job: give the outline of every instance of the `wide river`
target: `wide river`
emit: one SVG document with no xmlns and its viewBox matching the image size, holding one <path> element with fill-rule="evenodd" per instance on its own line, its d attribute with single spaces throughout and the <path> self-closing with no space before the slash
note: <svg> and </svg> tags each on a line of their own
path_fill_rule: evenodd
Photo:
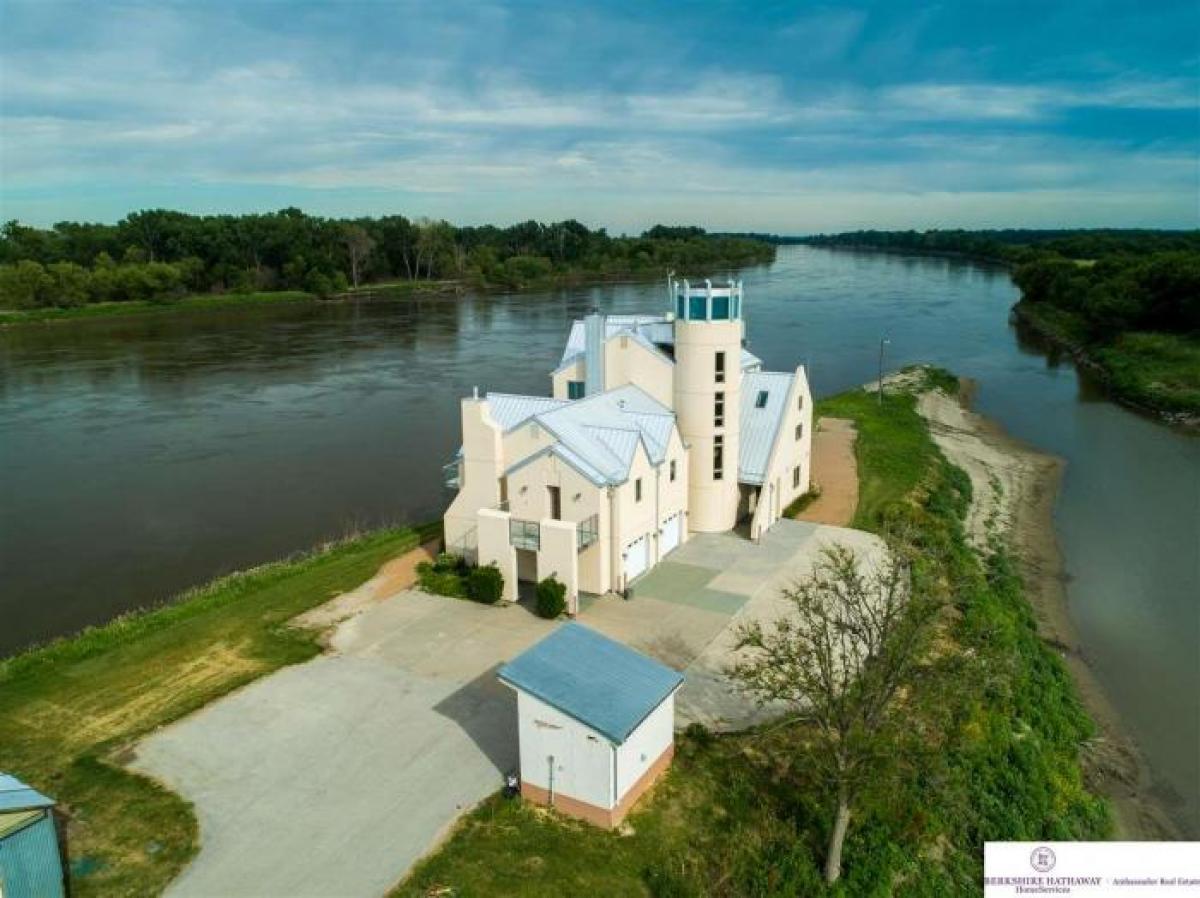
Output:
<svg viewBox="0 0 1200 898">
<path fill-rule="evenodd" d="M 0 654 L 104 620 L 232 570 L 280 557 L 354 530 L 437 517 L 448 500 L 439 472 L 458 444 L 458 399 L 473 388 L 546 394 L 570 321 L 594 306 L 609 312 L 660 312 L 666 303 L 662 284 L 574 288 L 546 294 L 472 296 L 370 304 L 299 305 L 64 324 L 0 331 Z M 1017 436 L 1068 460 L 1056 523 L 1070 576 L 1068 601 L 1086 654 L 1116 707 L 1147 753 L 1165 796 L 1200 830 L 1200 441 L 1129 413 L 1095 394 L 1069 364 L 1058 365 L 1018 340 L 1007 319 L 1017 293 L 1004 272 L 950 260 L 783 248 L 774 264 L 744 272 L 749 345 L 771 368 L 805 362 L 817 395 L 833 393 L 875 377 L 880 337 L 887 335 L 887 368 L 927 360 L 979 380 L 978 407 Z"/>
</svg>

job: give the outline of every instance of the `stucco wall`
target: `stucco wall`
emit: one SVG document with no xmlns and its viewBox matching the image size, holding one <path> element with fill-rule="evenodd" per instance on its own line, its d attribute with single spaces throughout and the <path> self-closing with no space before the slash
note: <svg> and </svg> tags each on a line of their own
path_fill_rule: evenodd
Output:
<svg viewBox="0 0 1200 898">
<path fill-rule="evenodd" d="M 517 689 L 518 698 L 520 774 L 522 780 L 547 791 L 551 789 L 551 757 L 553 757 L 553 789 L 555 793 L 568 796 L 599 808 L 610 809 L 614 806 L 613 793 L 613 747 L 603 736 L 532 696 Z"/>
<path fill-rule="evenodd" d="M 674 408 L 674 364 L 660 353 L 652 351 L 642 344 L 627 336 L 614 336 L 607 341 L 605 348 L 605 389 L 610 390 L 626 384 L 635 384 L 668 408 Z"/>
<path fill-rule="evenodd" d="M 583 382 L 585 378 L 585 366 L 581 358 L 551 374 L 552 388 L 552 396 L 557 399 L 566 400 L 570 398 L 568 394 L 568 381 L 575 381 Z"/>
<path fill-rule="evenodd" d="M 516 552 L 511 543 L 509 532 L 510 517 L 507 513 L 493 509 L 480 509 L 477 514 L 478 540 L 478 563 L 482 565 L 495 564 L 499 569 L 503 577 L 503 598 L 508 601 L 516 601 L 518 597 L 517 588 L 518 573 Z"/>
<path fill-rule="evenodd" d="M 699 322 L 675 321 L 675 408 L 682 437 L 690 447 L 689 524 L 691 531 L 719 532 L 731 529 L 735 525 L 738 500 L 737 476 L 739 447 L 741 372 L 740 364 L 742 321 Z M 713 478 L 713 447 L 716 434 L 724 435 L 723 479 L 718 481 Z M 718 428 L 714 422 L 714 398 L 719 389 L 725 394 L 724 426 Z M 718 351 L 725 351 L 725 380 L 718 384 L 715 375 L 715 358 Z"/>
<path fill-rule="evenodd" d="M 480 508 L 494 508 L 499 503 L 499 478 L 503 468 L 503 453 L 501 432 L 498 424 L 491 418 L 486 399 L 464 398 L 460 405 L 462 427 L 463 453 L 460 467 L 461 479 L 460 489 L 444 515 L 445 541 L 449 551 L 471 556 L 477 545 L 476 514 Z"/>
<path fill-rule="evenodd" d="M 671 695 L 640 724 L 624 743 L 617 747 L 617 797 L 618 803 L 634 784 L 639 780 L 673 743 L 674 731 L 674 695 Z"/>
</svg>

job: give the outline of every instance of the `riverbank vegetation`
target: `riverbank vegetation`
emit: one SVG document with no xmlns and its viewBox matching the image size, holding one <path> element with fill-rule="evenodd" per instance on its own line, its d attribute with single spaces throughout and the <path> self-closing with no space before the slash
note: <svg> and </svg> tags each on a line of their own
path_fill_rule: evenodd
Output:
<svg viewBox="0 0 1200 898">
<path fill-rule="evenodd" d="M 1080 764 L 1080 747 L 1093 731 L 1062 662 L 1040 639 L 1016 567 L 1001 544 L 983 558 L 968 546 L 962 527 L 971 492 L 968 478 L 941 455 L 916 409 L 915 389 L 954 383 L 936 372 L 917 387 L 889 392 L 881 408 L 874 395 L 857 389 L 819 403 L 819 413 L 855 421 L 861 498 L 855 525 L 878 532 L 904 533 L 928 583 L 941 583 L 952 601 L 939 626 L 927 698 L 911 707 L 909 737 L 887 760 L 859 800 L 845 843 L 844 875 L 833 887 L 824 886 L 822 867 L 835 815 L 812 754 L 821 746 L 806 722 L 779 723 L 741 734 L 718 735 L 694 726 L 678 738 L 674 765 L 628 818 L 625 832 L 611 834 L 496 795 L 466 817 L 443 847 L 418 866 L 393 896 L 470 895 L 648 894 L 657 896 L 908 895 L 980 894 L 984 840 L 1103 839 L 1111 828 L 1107 806 L 1084 787 Z"/>
<path fill-rule="evenodd" d="M 458 227 L 444 221 L 412 220 L 396 214 L 379 218 L 326 219 L 291 208 L 268 214 L 199 216 L 164 210 L 136 211 L 114 225 L 63 222 L 44 230 L 9 221 L 0 232 L 0 310 L 75 309 L 102 304 L 127 303 L 173 304 L 184 296 L 208 294 L 252 295 L 287 290 L 325 298 L 377 283 L 393 289 L 419 283 L 510 289 L 545 286 L 582 280 L 665 275 L 668 270 L 699 275 L 773 260 L 775 247 L 761 241 L 708 235 L 702 228 L 655 226 L 637 237 L 615 237 L 572 220 L 546 224 L 530 221 L 508 227 Z"/>
<path fill-rule="evenodd" d="M 12 773 L 59 801 L 65 817 L 73 896 L 142 896 L 160 893 L 198 849 L 197 822 L 187 801 L 121 766 L 122 757 L 138 738 L 273 670 L 311 658 L 320 652 L 316 633 L 287 626 L 292 617 L 366 581 L 389 559 L 439 534 L 441 524 L 415 528 L 385 530 L 333 544 L 306 555 L 225 577 L 154 610 L 124 616 L 109 624 L 0 661 L 0 770 Z"/>
<path fill-rule="evenodd" d="M 1052 344 L 1069 352 L 1122 402 L 1180 420 L 1200 424 L 1200 231 L 1101 230 L 1097 231 L 1009 231 L 863 231 L 806 238 L 805 242 L 820 246 L 959 256 L 1008 264 L 1023 295 L 1014 310 L 1019 320 Z"/>
</svg>

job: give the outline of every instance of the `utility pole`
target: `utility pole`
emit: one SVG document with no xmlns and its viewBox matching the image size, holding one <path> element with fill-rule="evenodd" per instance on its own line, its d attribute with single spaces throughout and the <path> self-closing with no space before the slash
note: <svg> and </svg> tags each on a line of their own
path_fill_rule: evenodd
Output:
<svg viewBox="0 0 1200 898">
<path fill-rule="evenodd" d="M 878 399 L 879 405 L 882 406 L 883 400 L 883 374 L 884 346 L 890 344 L 890 340 L 881 336 L 879 350 L 879 362 Z"/>
</svg>

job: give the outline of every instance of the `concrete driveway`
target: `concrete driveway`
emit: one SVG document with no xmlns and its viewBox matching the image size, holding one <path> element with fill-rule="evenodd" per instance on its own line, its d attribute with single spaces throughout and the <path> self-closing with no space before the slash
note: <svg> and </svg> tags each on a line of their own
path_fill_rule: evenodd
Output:
<svg viewBox="0 0 1200 898">
<path fill-rule="evenodd" d="M 519 606 L 491 607 L 406 590 L 343 621 L 331 637 L 331 653 L 264 678 L 146 739 L 138 748 L 133 767 L 158 779 L 193 803 L 200 823 L 201 851 L 169 889 L 170 896 L 372 896 L 382 894 L 430 850 L 461 814 L 498 788 L 517 763 L 515 697 L 495 680 L 496 669 L 556 627 Z M 750 616 L 771 618 L 780 610 L 777 586 L 809 570 L 821 547 L 834 539 L 870 551 L 875 539 L 857 531 L 783 520 L 757 545 L 731 534 L 695 536 L 637 583 L 632 601 L 606 595 L 587 605 L 579 620 L 685 672 L 687 679 L 677 699 L 677 728 L 695 720 L 723 729 L 744 726 L 762 715 L 721 674 L 733 647 L 732 623 Z"/>
<path fill-rule="evenodd" d="M 515 695 L 495 680 L 495 668 L 553 629 L 521 607 L 489 607 L 407 591 L 343 623 L 333 637 L 334 653 L 275 673 L 165 729 L 141 743 L 133 767 L 158 779 L 194 803 L 200 825 L 201 853 L 167 891 L 171 896 L 369 896 L 382 894 L 425 854 L 460 814 L 502 786 L 502 774 L 517 767 Z"/>
</svg>

